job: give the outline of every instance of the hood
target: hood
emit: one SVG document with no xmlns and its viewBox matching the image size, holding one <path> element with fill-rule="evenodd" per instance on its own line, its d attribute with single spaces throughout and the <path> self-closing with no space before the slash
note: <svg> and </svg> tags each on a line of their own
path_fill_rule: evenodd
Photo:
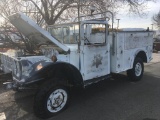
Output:
<svg viewBox="0 0 160 120">
<path fill-rule="evenodd" d="M 43 29 L 39 26 L 32 20 L 28 17 L 22 13 L 18 13 L 14 14 L 8 17 L 11 23 L 22 33 L 28 38 L 33 41 L 36 45 L 48 43 L 52 43 L 51 42 L 59 47 L 63 50 L 67 52 L 69 51 L 69 48 L 63 44 L 61 43 L 53 37 L 52 37 L 50 33 Z"/>
</svg>

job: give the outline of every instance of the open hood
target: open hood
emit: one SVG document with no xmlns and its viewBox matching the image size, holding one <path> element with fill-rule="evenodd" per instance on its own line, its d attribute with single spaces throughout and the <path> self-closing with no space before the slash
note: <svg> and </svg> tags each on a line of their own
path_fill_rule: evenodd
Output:
<svg viewBox="0 0 160 120">
<path fill-rule="evenodd" d="M 27 37 L 32 40 L 34 40 L 34 43 L 38 45 L 39 44 L 44 43 L 48 43 L 52 42 L 53 43 L 62 49 L 67 52 L 68 50 L 69 52 L 69 48 L 63 44 L 61 43 L 53 37 L 52 37 L 50 33 L 43 29 L 39 26 L 32 20 L 28 17 L 22 13 L 18 13 L 14 14 L 8 17 L 11 23 L 22 33 Z"/>
</svg>

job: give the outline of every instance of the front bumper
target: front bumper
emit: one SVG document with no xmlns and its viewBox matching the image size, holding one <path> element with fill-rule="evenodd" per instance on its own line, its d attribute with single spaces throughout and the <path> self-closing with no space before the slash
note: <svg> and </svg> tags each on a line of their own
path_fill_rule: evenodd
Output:
<svg viewBox="0 0 160 120">
<path fill-rule="evenodd" d="M 17 89 L 21 90 L 26 89 L 37 89 L 38 85 L 39 84 L 35 85 L 35 83 L 37 83 L 39 81 L 43 80 L 43 78 L 39 79 L 35 79 L 31 81 L 28 82 L 27 80 L 19 80 L 14 77 L 13 76 L 13 80 L 10 82 L 4 82 L 3 84 L 6 89 Z"/>
<path fill-rule="evenodd" d="M 13 79 L 15 80 L 11 82 L 5 82 L 3 83 L 3 87 L 6 89 L 20 90 L 38 89 L 38 85 L 33 84 L 39 81 L 43 79 L 41 79 L 32 81 L 33 82 L 21 82 L 17 80 Z"/>
</svg>

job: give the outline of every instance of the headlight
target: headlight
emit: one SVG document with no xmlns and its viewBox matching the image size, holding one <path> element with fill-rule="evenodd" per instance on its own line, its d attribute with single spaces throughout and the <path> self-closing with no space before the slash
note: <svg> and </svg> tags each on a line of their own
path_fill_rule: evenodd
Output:
<svg viewBox="0 0 160 120">
<path fill-rule="evenodd" d="M 41 63 L 37 65 L 36 70 L 38 71 L 43 68 L 42 64 Z"/>
<path fill-rule="evenodd" d="M 22 68 L 22 74 L 23 76 L 27 76 L 28 77 L 32 71 L 33 69 L 33 65 L 32 67 L 33 63 L 31 61 L 24 59 L 26 60 L 21 60 Z"/>
</svg>

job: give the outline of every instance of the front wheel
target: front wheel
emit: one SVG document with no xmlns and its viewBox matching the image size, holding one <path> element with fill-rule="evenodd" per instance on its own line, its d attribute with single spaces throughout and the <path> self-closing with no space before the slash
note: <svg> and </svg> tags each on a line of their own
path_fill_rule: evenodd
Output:
<svg viewBox="0 0 160 120">
<path fill-rule="evenodd" d="M 144 66 L 143 62 L 141 58 L 135 58 L 134 65 L 133 63 L 133 68 L 127 71 L 127 74 L 129 78 L 133 81 L 137 81 L 141 80 L 141 79 L 143 75 L 144 70 Z"/>
<path fill-rule="evenodd" d="M 55 115 L 64 110 L 67 106 L 69 100 L 69 96 L 67 88 L 63 86 L 58 86 L 53 84 L 49 84 L 47 85 L 39 91 L 35 97 L 34 108 L 35 115 L 40 118 L 47 119 L 45 118 L 49 118 Z"/>
</svg>

